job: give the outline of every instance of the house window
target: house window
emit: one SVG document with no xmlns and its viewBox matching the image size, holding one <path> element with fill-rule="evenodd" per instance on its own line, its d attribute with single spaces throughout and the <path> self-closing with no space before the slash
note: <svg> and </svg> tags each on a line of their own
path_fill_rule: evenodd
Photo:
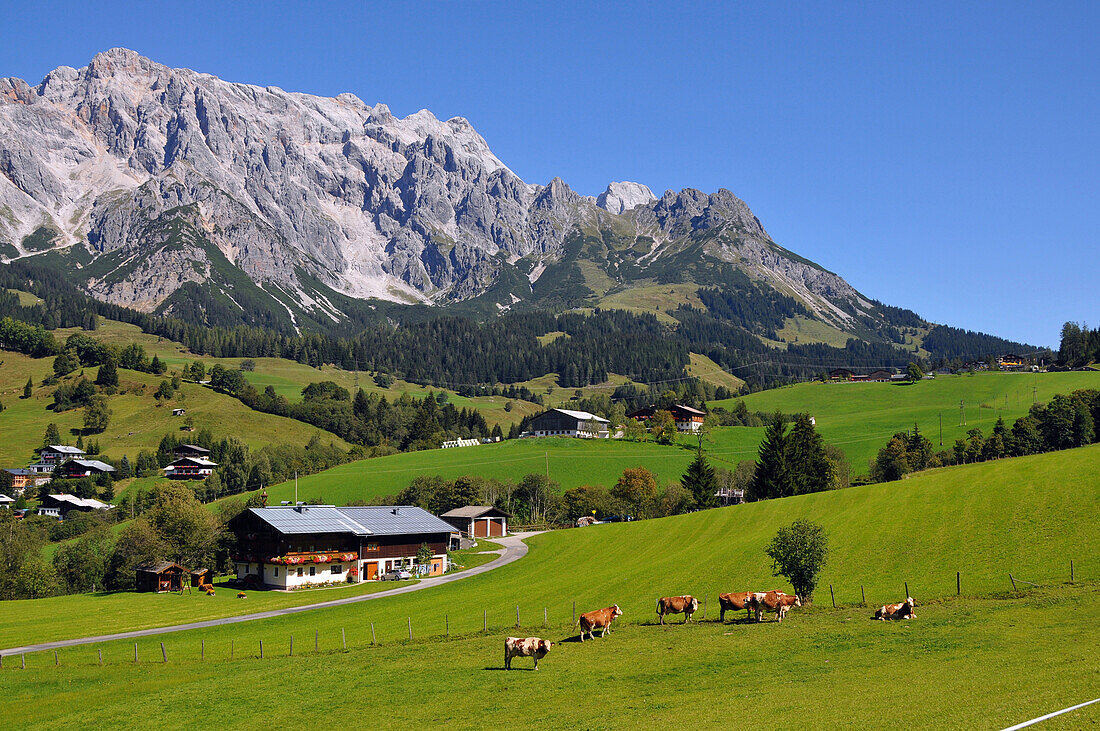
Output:
<svg viewBox="0 0 1100 731">
<path fill-rule="evenodd" d="M 341 574 L 343 571 L 342 565 L 333 565 L 331 568 L 331 574 L 336 575 Z"/>
<path fill-rule="evenodd" d="M 277 577 L 279 576 L 279 569 L 280 568 L 276 567 L 274 569 L 274 576 Z"/>
<path fill-rule="evenodd" d="M 303 572 L 303 567 L 298 567 L 297 570 L 297 576 L 299 576 L 299 577 L 303 576 L 304 570 Z"/>
<path fill-rule="evenodd" d="M 380 550 L 380 547 L 378 543 L 367 543 L 364 549 L 368 552 L 376 552 Z"/>
<path fill-rule="evenodd" d="M 315 576 L 316 574 L 316 567 L 314 566 L 310 566 L 309 571 L 309 575 L 311 576 Z"/>
</svg>

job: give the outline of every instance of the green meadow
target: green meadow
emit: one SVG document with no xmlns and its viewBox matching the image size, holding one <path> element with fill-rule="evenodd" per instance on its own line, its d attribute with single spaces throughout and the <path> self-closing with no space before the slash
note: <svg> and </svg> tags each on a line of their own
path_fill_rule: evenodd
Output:
<svg viewBox="0 0 1100 731">
<path fill-rule="evenodd" d="M 352 697 L 385 701 L 385 724 L 481 726 L 487 713 L 547 725 L 609 728 L 670 721 L 715 727 L 740 714 L 764 714 L 776 724 L 821 726 L 905 723 L 912 726 L 1001 727 L 1094 697 L 1098 679 L 1094 651 L 1100 608 L 1100 556 L 1092 549 L 1098 538 L 1100 446 L 931 471 L 897 482 L 744 505 L 663 519 L 558 531 L 533 537 L 527 558 L 494 571 L 427 591 L 290 616 L 137 640 L 140 663 L 133 664 L 134 642 L 122 641 L 62 650 L 28 655 L 26 671 L 7 656 L 1 678 L 12 702 L 0 712 L 0 721 L 26 723 L 25 711 L 42 727 L 119 718 L 138 726 L 164 722 L 155 713 L 176 698 L 188 697 L 188 713 L 172 717 L 175 725 L 198 725 L 214 714 L 230 726 L 253 727 L 260 719 L 233 714 L 257 689 L 286 700 L 279 723 L 307 727 L 331 720 L 331 706 Z M 812 606 L 793 612 L 785 623 L 714 622 L 718 591 L 790 587 L 772 575 L 763 547 L 777 528 L 800 516 L 816 520 L 829 532 L 831 553 Z M 574 600 L 578 611 L 618 603 L 625 613 L 612 635 L 590 643 L 560 642 L 538 671 L 501 672 L 503 636 L 540 634 L 558 642 L 570 638 Z M 65 617 L 65 632 L 49 633 L 46 624 L 27 616 L 22 629 L 10 623 L 3 636 L 28 643 L 86 631 L 120 631 L 144 624 L 156 607 L 135 603 L 132 613 L 101 621 L 95 607 L 105 596 L 68 597 L 48 614 Z M 706 619 L 690 626 L 655 627 L 654 598 L 682 592 L 706 598 Z M 906 582 L 919 607 L 911 622 L 871 622 L 872 607 L 903 598 Z M 1095 711 L 1081 711 L 1049 726 L 1067 729 L 1100 720 Z M 155 600 L 195 605 L 208 597 L 164 595 Z M 1042 587 L 1013 593 L 1008 574 Z M 1068 584 L 1070 559 L 1074 560 L 1077 584 Z M 290 635 L 296 637 L 296 657 L 289 657 Z M 962 594 L 956 598 L 956 572 L 961 572 Z M 371 624 L 381 645 L 371 647 Z M 161 641 L 170 661 L 161 663 Z"/>
<path fill-rule="evenodd" d="M 439 476 L 449 479 L 470 475 L 514 481 L 529 473 L 549 473 L 551 480 L 559 482 L 564 490 L 584 484 L 609 487 L 617 481 L 624 469 L 643 466 L 655 473 L 660 484 L 679 479 L 694 456 L 690 451 L 674 446 L 619 441 L 564 438 L 518 439 L 466 448 L 440 449 L 398 454 L 353 462 L 298 479 L 297 500 L 340 504 L 397 493 L 418 476 Z M 295 484 L 291 481 L 268 488 L 269 504 L 295 499 Z"/>
<path fill-rule="evenodd" d="M 743 400 L 751 411 L 795 413 L 805 412 L 815 416 L 817 429 L 827 442 L 841 447 L 849 457 L 853 475 L 867 474 L 867 464 L 896 432 L 911 429 L 914 424 L 940 449 L 940 426 L 942 418 L 942 449 L 951 449 L 956 439 L 965 437 L 967 431 L 976 427 L 988 434 L 1000 416 L 1009 427 L 1014 420 L 1026 414 L 1034 401 L 1047 402 L 1053 395 L 1086 388 L 1100 388 L 1100 372 L 1028 373 L 989 372 L 970 375 L 941 376 L 912 384 L 874 383 L 804 383 L 759 392 L 745 396 Z M 738 432 L 741 428 L 729 428 L 716 434 L 712 453 L 719 456 L 743 451 L 750 438 L 722 434 L 728 431 Z M 708 404 L 732 409 L 735 399 Z"/>
</svg>

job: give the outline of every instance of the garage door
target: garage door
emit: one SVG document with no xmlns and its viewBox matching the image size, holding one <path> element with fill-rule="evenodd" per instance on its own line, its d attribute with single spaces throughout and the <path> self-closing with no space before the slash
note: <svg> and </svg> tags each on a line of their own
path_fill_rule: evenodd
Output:
<svg viewBox="0 0 1100 731">
<path fill-rule="evenodd" d="M 474 537 L 487 537 L 487 521 L 480 519 L 474 520 Z"/>
<path fill-rule="evenodd" d="M 490 536 L 495 537 L 503 536 L 503 522 L 499 519 L 493 519 L 489 521 L 490 531 Z"/>
</svg>

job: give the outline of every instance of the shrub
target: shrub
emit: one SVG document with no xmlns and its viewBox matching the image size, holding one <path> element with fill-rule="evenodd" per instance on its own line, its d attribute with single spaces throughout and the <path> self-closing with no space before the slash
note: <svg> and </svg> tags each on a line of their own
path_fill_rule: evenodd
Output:
<svg viewBox="0 0 1100 731">
<path fill-rule="evenodd" d="M 798 596 L 807 602 L 811 601 L 818 582 L 818 576 L 827 561 L 828 549 L 828 539 L 823 527 L 805 519 L 798 519 L 791 524 L 780 529 L 765 550 L 766 554 L 773 559 L 773 575 L 787 578 Z"/>
</svg>

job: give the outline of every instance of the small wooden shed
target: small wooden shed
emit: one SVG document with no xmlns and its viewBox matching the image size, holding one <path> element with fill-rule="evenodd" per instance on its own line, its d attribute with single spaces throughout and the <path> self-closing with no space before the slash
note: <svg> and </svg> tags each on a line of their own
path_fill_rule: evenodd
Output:
<svg viewBox="0 0 1100 731">
<path fill-rule="evenodd" d="M 440 518 L 454 527 L 463 534 L 471 538 L 492 537 L 499 537 L 507 535 L 507 521 L 511 515 L 493 506 L 464 506 L 442 514 Z"/>
<path fill-rule="evenodd" d="M 210 584 L 213 577 L 207 568 L 201 568 L 190 571 L 190 585 L 195 588 L 197 588 L 203 584 Z"/>
<path fill-rule="evenodd" d="M 155 564 L 144 565 L 136 568 L 135 590 L 140 591 L 164 592 L 181 591 L 185 588 L 185 575 L 189 574 L 188 569 L 174 562 L 163 561 Z"/>
</svg>

